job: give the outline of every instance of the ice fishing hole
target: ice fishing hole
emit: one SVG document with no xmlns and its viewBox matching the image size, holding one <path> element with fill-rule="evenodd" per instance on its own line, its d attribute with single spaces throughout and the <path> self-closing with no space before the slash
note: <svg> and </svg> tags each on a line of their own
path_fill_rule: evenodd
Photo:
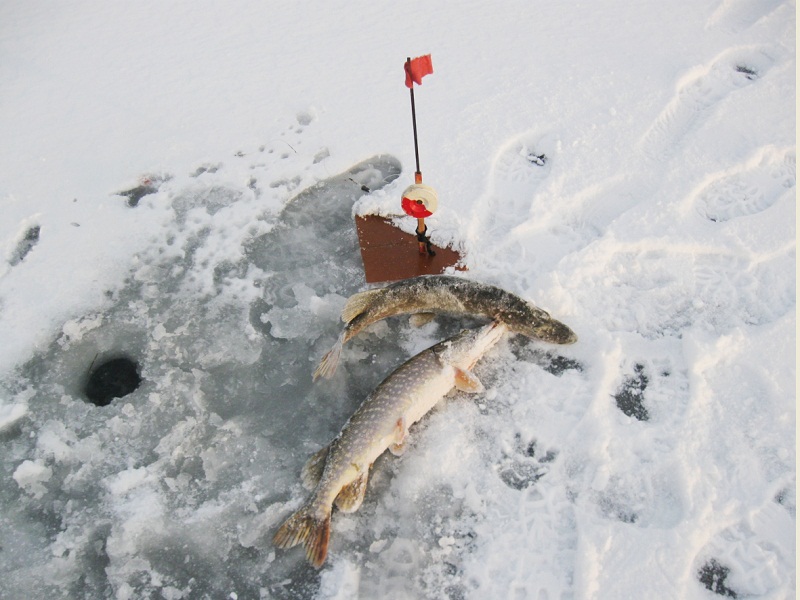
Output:
<svg viewBox="0 0 800 600">
<path fill-rule="evenodd" d="M 105 361 L 98 365 L 90 365 L 90 372 L 84 389 L 84 393 L 89 402 L 97 406 L 107 406 L 113 399 L 123 397 L 135 391 L 141 383 L 141 378 L 139 374 L 139 366 L 137 362 L 125 356 L 121 356 Z"/>
</svg>

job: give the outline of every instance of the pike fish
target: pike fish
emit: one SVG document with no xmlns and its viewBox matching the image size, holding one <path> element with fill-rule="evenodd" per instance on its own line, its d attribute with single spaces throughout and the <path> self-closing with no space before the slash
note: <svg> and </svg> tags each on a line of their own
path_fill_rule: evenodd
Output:
<svg viewBox="0 0 800 600">
<path fill-rule="evenodd" d="M 327 352 L 314 372 L 313 378 L 332 376 L 338 365 L 343 345 L 372 323 L 391 316 L 403 314 L 433 313 L 484 317 L 504 323 L 512 333 L 518 333 L 528 337 L 558 344 L 570 344 L 577 341 L 577 336 L 568 326 L 553 318 L 548 313 L 516 295 L 497 287 L 454 276 L 434 275 L 417 277 L 396 282 L 384 287 L 357 293 L 348 299 L 341 316 L 345 326 L 334 346 Z"/>
<path fill-rule="evenodd" d="M 395 455 L 402 454 L 405 448 L 409 427 L 431 410 L 437 402 L 454 388 L 473 393 L 483 392 L 484 387 L 470 371 L 477 361 L 496 343 L 508 329 L 503 323 L 492 322 L 479 329 L 465 331 L 433 346 L 411 358 L 389 375 L 363 402 L 333 441 L 312 456 L 303 468 L 301 476 L 305 487 L 314 490 L 310 500 L 283 523 L 274 536 L 273 543 L 279 548 L 289 548 L 303 543 L 309 563 L 318 568 L 324 563 L 327 553 L 333 504 L 343 512 L 354 512 L 362 503 L 366 490 L 369 471 L 373 463 L 387 448 Z"/>
</svg>

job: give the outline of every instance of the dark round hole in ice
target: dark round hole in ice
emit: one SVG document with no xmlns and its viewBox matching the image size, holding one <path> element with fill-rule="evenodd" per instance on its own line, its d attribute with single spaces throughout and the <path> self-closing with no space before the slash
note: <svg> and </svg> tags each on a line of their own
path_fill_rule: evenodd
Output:
<svg viewBox="0 0 800 600">
<path fill-rule="evenodd" d="M 141 380 L 138 370 L 138 365 L 134 360 L 124 357 L 119 357 L 107 361 L 96 367 L 89 375 L 84 391 L 86 396 L 90 402 L 98 406 L 106 406 L 115 398 L 123 397 L 133 392 L 139 387 Z"/>
</svg>

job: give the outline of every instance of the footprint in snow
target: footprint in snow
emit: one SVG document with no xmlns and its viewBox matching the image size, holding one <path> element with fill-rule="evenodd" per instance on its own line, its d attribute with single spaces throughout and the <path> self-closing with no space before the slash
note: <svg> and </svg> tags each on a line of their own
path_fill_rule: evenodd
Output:
<svg viewBox="0 0 800 600">
<path fill-rule="evenodd" d="M 795 278 L 786 276 L 786 272 L 793 273 L 794 254 L 791 248 L 779 254 L 757 262 L 734 254 L 709 253 L 694 256 L 691 271 L 694 281 L 692 299 L 693 320 L 702 322 L 707 326 L 719 331 L 726 331 L 743 322 L 754 325 L 764 324 L 773 322 L 794 309 Z"/>
<path fill-rule="evenodd" d="M 780 151 L 773 149 L 765 149 L 754 164 L 743 164 L 708 183 L 696 196 L 695 205 L 698 212 L 704 217 L 713 222 L 725 222 L 733 219 L 758 213 L 770 207 L 785 193 L 796 186 L 795 151 Z"/>
<path fill-rule="evenodd" d="M 9 258 L 8 261 L 11 266 L 15 266 L 24 260 L 39 241 L 41 228 L 39 224 L 26 227 L 24 232 L 20 235 L 14 249 Z"/>
<path fill-rule="evenodd" d="M 723 0 L 705 24 L 707 28 L 713 29 L 717 28 L 732 33 L 738 33 L 747 29 L 766 16 L 770 14 L 780 6 L 784 4 L 783 0 Z"/>
<path fill-rule="evenodd" d="M 588 495 L 594 505 L 597 515 L 609 521 L 623 523 L 645 529 L 670 529 L 676 527 L 685 520 L 687 508 L 681 494 L 682 482 L 678 469 L 674 466 L 671 451 L 639 462 L 640 467 L 610 475 L 604 488 L 589 491 Z"/>
<path fill-rule="evenodd" d="M 503 458 L 497 466 L 497 471 L 500 478 L 508 487 L 518 490 L 522 490 L 534 484 L 540 479 L 547 474 L 558 455 L 558 451 L 550 449 L 542 450 L 536 440 L 528 442 L 523 441 L 521 434 L 516 433 L 513 449 L 509 452 L 503 452 Z"/>
<path fill-rule="evenodd" d="M 699 582 L 712 592 L 724 597 L 769 597 L 779 590 L 793 587 L 793 580 L 795 559 L 794 544 L 795 521 L 785 507 L 771 498 L 759 509 L 745 519 L 717 533 L 700 551 L 696 560 L 696 576 Z"/>
<path fill-rule="evenodd" d="M 330 150 L 325 146 L 318 146 L 309 165 L 304 163 L 308 154 L 304 149 L 303 144 L 315 143 L 314 138 L 310 139 L 304 133 L 318 118 L 314 109 L 298 111 L 294 118 L 279 135 L 258 146 L 257 152 L 249 152 L 239 151 L 234 155 L 240 158 L 247 157 L 255 159 L 248 167 L 254 173 L 249 179 L 248 185 L 258 197 L 264 190 L 283 188 L 286 193 L 291 193 L 300 187 L 302 177 L 298 175 L 293 177 L 286 174 L 287 170 L 305 171 L 330 157 Z M 269 170 L 277 166 L 282 173 L 278 177 L 269 179 L 275 175 Z"/>
<path fill-rule="evenodd" d="M 142 198 L 148 195 L 155 194 L 159 189 L 163 183 L 171 179 L 173 175 L 163 174 L 148 174 L 140 177 L 137 185 L 122 191 L 116 193 L 115 195 L 127 197 L 127 204 L 131 207 L 136 207 Z"/>
<path fill-rule="evenodd" d="M 642 138 L 639 146 L 646 157 L 656 160 L 667 158 L 673 153 L 684 137 L 706 119 L 710 111 L 731 93 L 760 79 L 773 64 L 773 59 L 765 52 L 749 48 L 734 48 L 719 55 L 710 65 L 697 68 L 692 70 L 684 76 L 675 95 Z"/>
<path fill-rule="evenodd" d="M 635 363 L 633 370 L 633 374 L 626 377 L 618 390 L 614 395 L 617 406 L 623 413 L 640 421 L 648 421 L 650 417 L 649 413 L 644 403 L 644 393 L 649 383 L 649 378 L 645 370 L 645 366 L 640 363 Z"/>
<path fill-rule="evenodd" d="M 190 175 L 191 177 L 196 178 L 200 176 L 205 173 L 213 174 L 223 167 L 223 163 L 203 163 L 194 170 Z"/>
<path fill-rule="evenodd" d="M 552 137 L 532 134 L 525 134 L 509 141 L 498 153 L 492 165 L 490 176 L 490 193 L 481 207 L 478 226 L 492 238 L 501 238 L 522 222 L 526 221 L 525 215 L 529 213 L 535 198 L 536 190 L 550 172 L 552 159 L 556 149 L 556 142 Z"/>
<path fill-rule="evenodd" d="M 491 555 L 485 558 L 486 571 L 501 570 L 516 564 L 516 574 L 507 588 L 499 588 L 490 579 L 479 581 L 474 591 L 477 597 L 491 597 L 564 599 L 573 597 L 575 555 L 578 542 L 578 530 L 574 500 L 564 489 L 564 481 L 559 477 L 560 451 L 549 447 L 516 431 L 514 438 L 503 443 L 502 455 L 495 469 L 502 482 L 513 490 L 518 490 L 516 496 L 517 502 L 510 502 L 498 511 L 509 511 L 504 517 L 513 518 L 517 526 L 509 533 L 519 551 L 509 562 L 509 556 Z"/>
<path fill-rule="evenodd" d="M 563 356 L 550 350 L 544 349 L 539 345 L 531 340 L 522 336 L 514 336 L 508 340 L 509 347 L 516 358 L 522 361 L 529 362 L 537 365 L 549 373 L 558 376 L 569 370 L 584 371 L 584 365 L 575 359 Z"/>
</svg>

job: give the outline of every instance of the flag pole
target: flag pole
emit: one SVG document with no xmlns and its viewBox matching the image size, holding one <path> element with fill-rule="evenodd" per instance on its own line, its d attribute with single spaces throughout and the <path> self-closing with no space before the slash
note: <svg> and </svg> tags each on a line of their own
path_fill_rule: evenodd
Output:
<svg viewBox="0 0 800 600">
<path fill-rule="evenodd" d="M 410 96 L 412 116 L 412 122 L 414 138 L 414 144 L 416 164 L 415 179 L 416 184 L 422 183 L 422 176 L 420 168 L 419 152 L 418 147 L 418 139 L 416 119 L 415 102 L 413 82 L 410 88 Z M 410 73 L 411 63 L 411 58 L 407 56 L 406 71 Z"/>
<path fill-rule="evenodd" d="M 415 180 L 416 184 L 422 184 L 422 175 L 420 167 L 416 118 L 414 88 L 413 83 L 410 87 L 410 95 L 415 156 L 416 163 Z M 416 230 L 419 254 L 424 255 L 426 254 L 432 256 L 436 254 L 431 247 L 430 238 L 427 237 L 427 227 L 424 222 L 424 218 L 418 218 Z M 406 70 L 409 74 L 411 71 L 411 58 L 407 57 Z"/>
</svg>

